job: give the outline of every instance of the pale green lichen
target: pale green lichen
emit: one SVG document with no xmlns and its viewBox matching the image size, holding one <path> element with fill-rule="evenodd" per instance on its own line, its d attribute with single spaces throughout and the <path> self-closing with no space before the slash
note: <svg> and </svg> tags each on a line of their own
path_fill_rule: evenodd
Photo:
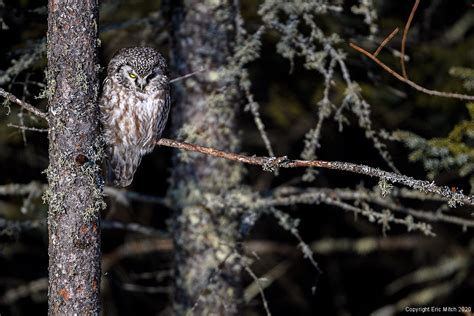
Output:
<svg viewBox="0 0 474 316">
<path fill-rule="evenodd" d="M 381 194 L 384 198 L 388 196 L 389 196 L 393 188 L 393 185 L 390 183 L 384 178 L 380 178 L 378 185 Z"/>
<path fill-rule="evenodd" d="M 78 69 L 76 69 L 76 81 L 79 88 L 81 92 L 87 93 L 88 90 L 90 86 L 90 79 L 80 64 L 78 67 Z"/>
<path fill-rule="evenodd" d="M 351 10 L 354 14 L 358 14 L 364 16 L 364 23 L 368 25 L 370 33 L 369 39 L 374 40 L 374 37 L 378 31 L 378 23 L 377 25 L 378 15 L 373 0 L 359 0 L 359 5 L 352 5 Z"/>
<path fill-rule="evenodd" d="M 2 107 L 6 109 L 6 113 L 4 114 L 9 115 L 11 112 L 11 107 L 10 109 L 11 102 L 10 100 L 5 98 L 3 102 L 2 103 Z"/>
<path fill-rule="evenodd" d="M 46 84 L 45 88 L 41 90 L 39 94 L 35 97 L 38 99 L 45 99 L 50 100 L 53 95 L 54 95 L 56 87 L 56 80 L 54 74 L 53 74 L 47 69 L 46 68 L 44 72 L 45 74 Z"/>
</svg>

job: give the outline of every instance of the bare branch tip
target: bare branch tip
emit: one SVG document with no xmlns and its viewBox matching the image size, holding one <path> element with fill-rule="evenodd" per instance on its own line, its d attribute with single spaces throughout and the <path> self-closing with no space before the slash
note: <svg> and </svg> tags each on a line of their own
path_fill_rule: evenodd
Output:
<svg viewBox="0 0 474 316">
<path fill-rule="evenodd" d="M 47 113 L 41 111 L 30 104 L 26 102 L 21 100 L 14 95 L 8 92 L 1 88 L 0 89 L 0 95 L 9 101 L 18 105 L 24 109 L 37 116 L 46 120 L 48 120 L 48 118 Z"/>
</svg>

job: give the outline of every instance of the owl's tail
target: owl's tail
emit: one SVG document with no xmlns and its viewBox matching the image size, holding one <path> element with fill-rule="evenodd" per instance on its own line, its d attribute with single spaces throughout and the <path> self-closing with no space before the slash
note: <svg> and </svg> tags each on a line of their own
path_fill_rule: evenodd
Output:
<svg viewBox="0 0 474 316">
<path fill-rule="evenodd" d="M 112 184 L 116 186 L 125 187 L 130 185 L 133 180 L 134 175 L 140 163 L 142 158 L 142 154 L 138 151 L 131 148 L 126 148 L 121 146 L 119 147 L 111 147 L 108 154 L 107 173 L 107 182 Z"/>
</svg>

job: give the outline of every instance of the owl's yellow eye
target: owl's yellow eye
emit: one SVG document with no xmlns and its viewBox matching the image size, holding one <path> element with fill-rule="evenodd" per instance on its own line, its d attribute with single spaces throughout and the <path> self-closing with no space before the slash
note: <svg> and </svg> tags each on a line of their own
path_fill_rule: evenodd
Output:
<svg viewBox="0 0 474 316">
<path fill-rule="evenodd" d="M 133 73 L 129 73 L 130 78 L 134 79 L 138 77 Z"/>
</svg>

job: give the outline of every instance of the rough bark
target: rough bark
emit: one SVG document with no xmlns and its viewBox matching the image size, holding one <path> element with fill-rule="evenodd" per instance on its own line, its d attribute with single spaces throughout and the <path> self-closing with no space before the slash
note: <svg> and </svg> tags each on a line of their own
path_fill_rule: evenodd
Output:
<svg viewBox="0 0 474 316">
<path fill-rule="evenodd" d="M 49 156 L 50 162 L 47 172 L 49 187 L 44 196 L 49 205 L 48 221 L 49 239 L 49 315 L 98 315 L 100 311 L 100 229 L 99 212 L 103 203 L 101 195 L 101 181 L 98 164 L 100 157 L 98 138 L 97 96 L 99 87 L 97 57 L 97 28 L 98 6 L 97 0 L 49 0 L 48 33 L 47 32 L 48 46 L 47 50 L 48 66 L 47 76 L 48 82 Z"/>
<path fill-rule="evenodd" d="M 175 262 L 176 270 L 175 312 L 180 316 L 192 310 L 195 315 L 228 315 L 237 313 L 241 302 L 240 267 L 237 256 L 232 254 L 238 237 L 237 220 L 239 212 L 208 205 L 213 195 L 222 195 L 238 187 L 241 177 L 241 166 L 236 163 L 205 156 L 176 152 L 171 180 L 172 184 L 170 192 L 177 208 L 172 229 L 176 250 Z M 180 139 L 224 150 L 233 151 L 238 150 L 236 120 L 238 88 L 235 79 L 227 75 L 223 68 L 232 54 L 235 40 L 235 20 L 236 8 L 233 1 L 227 0 L 202 1 L 196 0 L 170 1 L 172 22 L 171 27 L 172 48 L 171 59 L 172 68 L 181 76 L 203 68 L 210 70 L 184 80 L 174 86 L 175 101 L 172 116 L 172 129 Z"/>
</svg>

